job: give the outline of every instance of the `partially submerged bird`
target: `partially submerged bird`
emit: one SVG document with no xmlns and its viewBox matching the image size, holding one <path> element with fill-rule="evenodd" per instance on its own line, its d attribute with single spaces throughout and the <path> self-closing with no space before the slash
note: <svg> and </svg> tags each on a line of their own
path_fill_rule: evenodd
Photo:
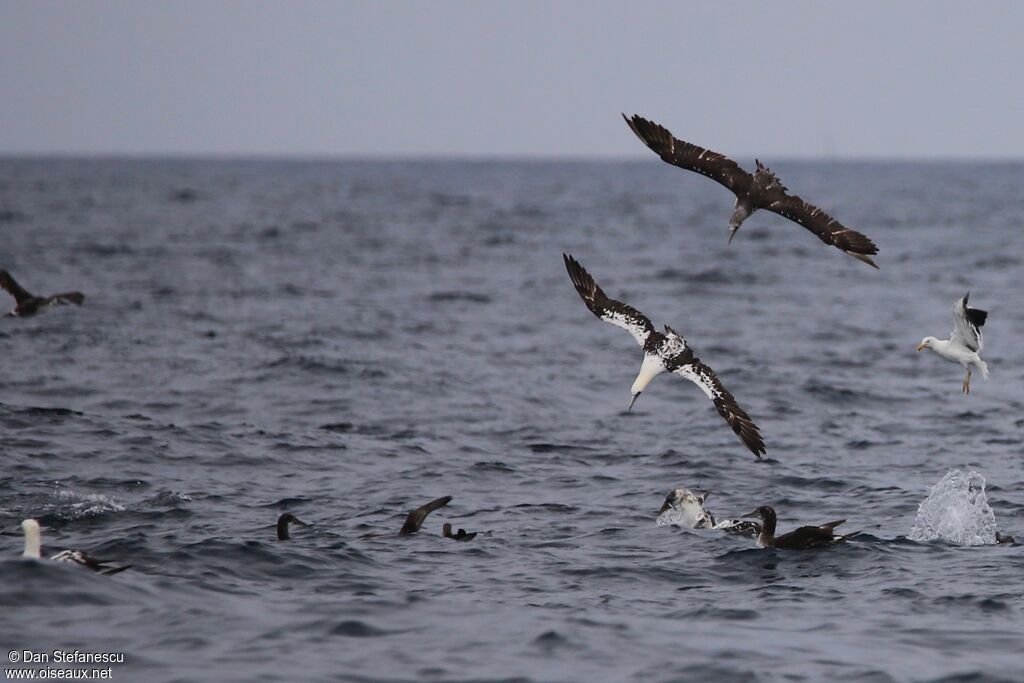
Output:
<svg viewBox="0 0 1024 683">
<path fill-rule="evenodd" d="M 659 512 L 659 525 L 673 525 L 685 528 L 710 528 L 737 535 L 756 536 L 761 532 L 761 524 L 748 520 L 725 519 L 717 522 L 712 512 L 703 506 L 710 492 L 696 494 L 685 488 L 677 488 L 668 494 Z M 672 513 L 666 517 L 666 513 Z"/>
<path fill-rule="evenodd" d="M 132 565 L 119 566 L 110 564 L 109 560 L 101 560 L 90 556 L 82 551 L 68 549 L 49 557 L 49 561 L 68 562 L 83 566 L 93 571 L 106 575 L 111 575 L 129 569 Z M 23 557 L 38 560 L 42 559 L 41 550 L 41 538 L 40 525 L 36 519 L 26 519 L 21 524 L 24 535 L 24 546 Z"/>
<path fill-rule="evenodd" d="M 952 308 L 954 327 L 949 340 L 940 340 L 930 336 L 925 337 L 916 348 L 918 352 L 928 348 L 944 359 L 961 364 L 967 370 L 962 386 L 963 393 L 969 394 L 972 366 L 978 368 L 986 380 L 990 377 L 987 365 L 979 356 L 983 348 L 983 338 L 981 330 L 987 319 L 987 311 L 967 307 L 970 291 L 963 298 L 955 302 Z"/>
<path fill-rule="evenodd" d="M 468 533 L 462 528 L 458 529 L 457 533 L 453 534 L 451 525 L 448 521 L 443 524 L 443 530 L 442 535 L 446 538 L 450 538 L 454 540 L 467 542 L 472 540 L 476 537 L 477 532 Z"/>
<path fill-rule="evenodd" d="M 784 549 L 804 549 L 825 546 L 842 541 L 856 534 L 836 535 L 833 530 L 846 521 L 839 520 L 816 526 L 804 526 L 780 536 L 775 537 L 776 523 L 776 514 L 773 508 L 769 506 L 762 506 L 743 517 L 760 517 L 762 521 L 762 528 L 758 536 L 757 543 L 758 547 L 766 547 Z"/>
<path fill-rule="evenodd" d="M 819 208 L 789 193 L 774 174 L 757 159 L 755 174 L 750 174 L 724 155 L 675 138 L 666 128 L 636 115 L 631 117 L 622 116 L 635 134 L 667 163 L 711 178 L 731 191 L 736 197 L 735 209 L 729 221 L 729 242 L 745 220 L 760 208 L 780 215 L 804 227 L 825 243 L 836 247 L 853 257 L 877 268 L 870 256 L 878 252 L 876 245 L 864 235 L 844 226 Z"/>
<path fill-rule="evenodd" d="M 409 513 L 403 526 L 399 533 L 402 535 L 407 535 L 415 533 L 419 531 L 426 517 L 432 512 L 446 505 L 452 500 L 452 496 L 445 496 L 434 500 L 424 505 Z"/>
<path fill-rule="evenodd" d="M 667 494 L 659 512 L 659 517 L 671 511 L 671 524 L 685 528 L 712 528 L 716 524 L 713 515 L 703 507 L 705 498 L 709 493 L 697 494 L 685 488 L 677 488 Z"/>
<path fill-rule="evenodd" d="M 681 336 L 666 324 L 664 334 L 657 331 L 649 319 L 634 308 L 606 296 L 588 272 L 571 256 L 563 254 L 565 265 L 573 284 L 589 310 L 602 320 L 628 331 L 643 349 L 644 356 L 640 371 L 631 389 L 630 409 L 652 379 L 663 372 L 671 372 L 696 384 L 712 401 L 717 410 L 748 449 L 758 457 L 767 451 L 757 426 L 737 404 L 732 394 L 726 390 L 712 369 L 701 362 Z"/>
<path fill-rule="evenodd" d="M 84 300 L 84 295 L 80 292 L 75 291 L 55 294 L 48 297 L 41 297 L 33 295 L 20 286 L 6 270 L 0 269 L 0 287 L 9 293 L 15 298 L 16 304 L 15 308 L 6 315 L 6 317 L 26 317 L 36 314 L 40 309 L 54 305 L 70 304 L 81 305 Z"/>
<path fill-rule="evenodd" d="M 289 525 L 294 524 L 301 526 L 310 526 L 309 524 L 299 519 L 293 513 L 287 512 L 280 515 L 277 522 L 277 536 L 278 540 L 289 540 L 290 536 Z"/>
</svg>

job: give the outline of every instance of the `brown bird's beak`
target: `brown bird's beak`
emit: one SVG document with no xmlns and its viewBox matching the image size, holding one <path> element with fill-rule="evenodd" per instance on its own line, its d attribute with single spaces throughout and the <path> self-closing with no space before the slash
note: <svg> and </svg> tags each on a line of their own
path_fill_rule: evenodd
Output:
<svg viewBox="0 0 1024 683">
<path fill-rule="evenodd" d="M 925 344 L 922 343 L 922 344 L 917 345 L 916 350 L 919 352 L 926 348 L 927 348 Z"/>
</svg>

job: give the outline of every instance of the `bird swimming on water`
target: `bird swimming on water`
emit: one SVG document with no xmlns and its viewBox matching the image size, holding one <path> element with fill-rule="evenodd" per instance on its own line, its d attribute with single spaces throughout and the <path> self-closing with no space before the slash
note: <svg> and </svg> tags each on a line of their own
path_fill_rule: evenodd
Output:
<svg viewBox="0 0 1024 683">
<path fill-rule="evenodd" d="M 659 512 L 659 525 L 671 524 L 685 528 L 707 528 L 719 530 L 729 534 L 748 536 L 757 536 L 761 530 L 761 524 L 750 520 L 725 519 L 717 522 L 712 512 L 703 506 L 710 492 L 696 494 L 685 488 L 678 488 L 668 493 Z M 671 511 L 673 521 L 662 521 L 661 516 Z"/>
<path fill-rule="evenodd" d="M 736 197 L 735 209 L 729 221 L 729 242 L 745 220 L 757 210 L 764 209 L 782 216 L 804 227 L 825 243 L 836 247 L 853 257 L 877 269 L 870 256 L 877 253 L 877 247 L 868 237 L 844 226 L 821 209 L 789 193 L 772 171 L 756 160 L 756 173 L 750 174 L 724 155 L 675 138 L 666 128 L 636 115 L 630 118 L 623 114 L 624 119 L 635 134 L 667 163 L 711 178 L 731 191 Z"/>
<path fill-rule="evenodd" d="M 769 506 L 762 506 L 743 517 L 760 517 L 762 521 L 762 527 L 757 540 L 757 545 L 762 548 L 766 547 L 784 549 L 806 549 L 829 545 L 843 541 L 856 534 L 836 535 L 833 530 L 846 521 L 839 520 L 816 526 L 804 526 L 780 536 L 775 537 L 776 523 L 776 514 L 773 508 Z"/>
<path fill-rule="evenodd" d="M 456 534 L 452 534 L 452 525 L 448 522 L 443 523 L 443 529 L 442 533 L 443 537 L 452 539 L 458 541 L 462 541 L 467 542 L 472 540 L 477 536 L 477 532 L 467 533 L 464 528 L 459 528 Z"/>
<path fill-rule="evenodd" d="M 84 295 L 77 291 L 55 294 L 48 297 L 39 297 L 30 293 L 20 286 L 6 270 L 0 269 L 0 287 L 13 296 L 17 305 L 4 317 L 26 317 L 34 315 L 41 309 L 54 305 L 72 304 L 81 305 L 84 300 Z"/>
<path fill-rule="evenodd" d="M 83 566 L 100 574 L 111 575 L 129 569 L 132 565 L 117 566 L 112 564 L 107 560 L 101 560 L 90 556 L 82 551 L 69 549 L 51 556 L 49 560 L 59 562 L 68 562 Z M 21 524 L 24 535 L 24 546 L 23 557 L 38 560 L 42 559 L 41 548 L 41 538 L 40 525 L 36 519 L 25 519 Z"/>
<path fill-rule="evenodd" d="M 278 540 L 289 540 L 290 536 L 289 525 L 294 524 L 301 526 L 310 526 L 309 524 L 299 519 L 293 514 L 289 512 L 287 512 L 280 515 L 277 522 L 277 536 Z"/>
<path fill-rule="evenodd" d="M 452 496 L 445 496 L 434 500 L 424 505 L 409 513 L 403 526 L 399 533 L 402 535 L 407 535 L 415 533 L 420 530 L 425 519 L 430 513 L 446 505 L 452 500 Z"/>
<path fill-rule="evenodd" d="M 666 324 L 664 334 L 657 331 L 649 319 L 634 308 L 606 296 L 588 272 L 571 256 L 563 254 L 565 265 L 576 290 L 590 311 L 602 320 L 628 331 L 643 349 L 644 355 L 640 371 L 632 386 L 629 410 L 652 379 L 663 372 L 669 372 L 695 383 L 711 400 L 717 410 L 748 449 L 758 458 L 767 451 L 757 426 L 736 402 L 734 397 L 722 384 L 712 369 L 699 360 L 683 338 Z"/>
<path fill-rule="evenodd" d="M 970 291 L 963 298 L 955 302 L 952 308 L 954 327 L 949 340 L 940 340 L 930 336 L 924 338 L 917 347 L 918 352 L 928 348 L 944 359 L 961 364 L 967 372 L 962 385 L 963 394 L 969 394 L 972 366 L 978 368 L 986 380 L 990 377 L 987 365 L 979 356 L 983 348 L 983 339 L 981 329 L 987 318 L 987 311 L 967 307 Z"/>
</svg>

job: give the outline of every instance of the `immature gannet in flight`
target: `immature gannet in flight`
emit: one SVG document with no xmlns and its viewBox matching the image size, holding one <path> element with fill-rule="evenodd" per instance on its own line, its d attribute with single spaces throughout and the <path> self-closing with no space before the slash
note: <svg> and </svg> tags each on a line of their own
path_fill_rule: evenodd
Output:
<svg viewBox="0 0 1024 683">
<path fill-rule="evenodd" d="M 730 241 L 743 222 L 758 209 L 765 209 L 795 222 L 808 230 L 825 243 L 837 247 L 849 255 L 877 268 L 870 256 L 878 252 L 874 243 L 863 234 L 847 228 L 820 209 L 789 193 L 773 173 L 758 160 L 754 175 L 744 171 L 732 160 L 721 154 L 675 138 L 666 128 L 638 116 L 628 117 L 622 115 L 635 134 L 667 163 L 711 178 L 731 191 L 736 197 L 735 209 L 729 221 Z"/>
<path fill-rule="evenodd" d="M 658 332 L 648 318 L 634 308 L 606 296 L 587 271 L 571 256 L 563 254 L 565 265 L 575 288 L 589 309 L 599 318 L 628 331 L 643 349 L 644 356 L 640 371 L 631 389 L 630 409 L 652 379 L 663 372 L 671 372 L 696 384 L 713 402 L 715 407 L 748 449 L 758 457 L 767 451 L 757 426 L 737 404 L 732 394 L 726 390 L 713 371 L 699 360 L 683 338 L 666 324 L 664 334 Z"/>
<path fill-rule="evenodd" d="M 987 365 L 979 356 L 983 348 L 983 340 L 981 329 L 987 318 L 987 311 L 967 307 L 970 292 L 953 304 L 952 310 L 954 321 L 954 327 L 949 340 L 940 340 L 930 336 L 925 337 L 917 347 L 918 352 L 928 348 L 946 360 L 960 363 L 967 371 L 962 387 L 965 394 L 969 394 L 972 366 L 978 368 L 986 380 L 990 377 Z"/>
</svg>

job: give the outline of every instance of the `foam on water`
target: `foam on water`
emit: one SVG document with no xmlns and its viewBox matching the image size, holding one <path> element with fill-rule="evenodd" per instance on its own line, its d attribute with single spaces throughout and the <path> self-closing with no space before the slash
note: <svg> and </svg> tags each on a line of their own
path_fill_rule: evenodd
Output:
<svg viewBox="0 0 1024 683">
<path fill-rule="evenodd" d="M 920 504 L 914 525 L 909 536 L 912 541 L 923 542 L 940 540 L 959 545 L 988 545 L 997 543 L 994 513 L 988 503 L 985 492 L 985 479 L 981 474 L 970 468 L 965 469 L 953 468 L 931 489 L 928 497 Z"/>
</svg>

